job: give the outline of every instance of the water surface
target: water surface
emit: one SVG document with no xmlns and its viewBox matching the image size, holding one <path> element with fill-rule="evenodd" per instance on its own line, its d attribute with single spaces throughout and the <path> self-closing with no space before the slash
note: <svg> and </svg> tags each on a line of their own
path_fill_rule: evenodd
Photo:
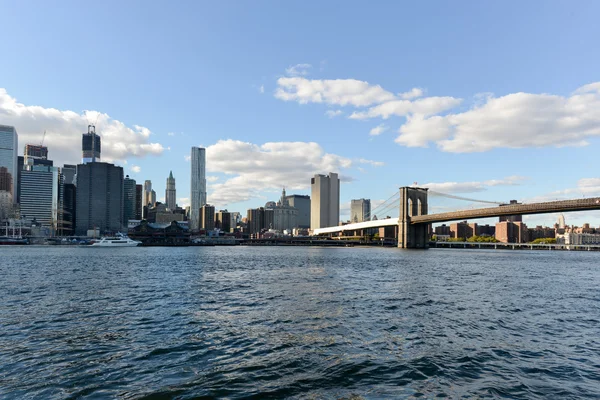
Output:
<svg viewBox="0 0 600 400">
<path fill-rule="evenodd" d="M 600 253 L 583 252 L 463 250 L 406 251 L 386 248 L 224 247 L 169 248 L 126 248 L 120 249 L 22 246 L 0 248 L 0 398 L 17 399 L 186 398 L 404 398 L 415 397 L 600 398 Z"/>
</svg>

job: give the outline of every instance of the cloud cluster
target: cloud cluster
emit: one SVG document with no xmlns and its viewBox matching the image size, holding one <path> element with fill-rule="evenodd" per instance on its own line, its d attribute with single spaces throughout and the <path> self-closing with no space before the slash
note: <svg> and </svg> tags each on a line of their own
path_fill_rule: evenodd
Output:
<svg viewBox="0 0 600 400">
<path fill-rule="evenodd" d="M 586 146 L 589 138 L 600 136 L 600 82 L 581 87 L 568 97 L 546 94 L 515 93 L 496 98 L 490 95 L 480 104 L 465 112 L 445 115 L 428 117 L 422 114 L 410 117 L 400 129 L 400 136 L 395 140 L 399 143 L 411 147 L 423 147 L 434 142 L 441 150 L 449 152 L 480 152 L 498 148 L 515 148 L 557 146 Z"/>
<path fill-rule="evenodd" d="M 247 142 L 232 140 L 220 140 L 216 144 L 206 147 L 207 163 L 207 171 L 223 173 L 231 176 L 223 182 L 209 185 L 209 202 L 221 206 L 254 198 L 264 198 L 261 194 L 266 191 L 279 191 L 283 187 L 292 190 L 307 190 L 310 186 L 310 178 L 315 174 L 326 174 L 330 172 L 338 172 L 342 181 L 352 179 L 345 176 L 342 172 L 352 167 L 356 162 L 374 166 L 378 166 L 379 162 L 368 160 L 354 160 L 334 154 L 326 153 L 319 144 L 312 142 L 271 142 L 260 145 Z"/>
<path fill-rule="evenodd" d="M 0 120 L 2 124 L 15 126 L 19 135 L 19 148 L 23 148 L 26 143 L 39 144 L 42 138 L 42 133 L 46 131 L 45 143 L 48 147 L 49 156 L 58 165 L 65 163 L 77 163 L 81 158 L 81 134 L 86 131 L 89 124 L 95 124 L 97 133 L 102 137 L 102 161 L 122 161 L 131 157 L 143 157 L 147 155 L 159 155 L 164 151 L 164 147 L 159 143 L 150 141 L 151 132 L 148 128 L 137 125 L 129 127 L 122 122 L 111 118 L 107 114 L 95 111 L 86 111 L 79 113 L 72 111 L 22 104 L 8 94 L 5 89 L 0 88 Z"/>
<path fill-rule="evenodd" d="M 297 75 L 278 78 L 275 97 L 284 101 L 294 101 L 301 104 L 318 103 L 340 107 L 351 106 L 358 109 L 349 114 L 348 118 L 358 120 L 400 118 L 396 143 L 409 147 L 425 147 L 435 144 L 441 151 L 457 153 L 488 151 L 497 148 L 518 148 L 556 146 L 586 146 L 590 138 L 600 136 L 600 82 L 591 83 L 578 88 L 569 97 L 551 94 L 513 93 L 498 97 L 488 93 L 474 95 L 471 107 L 459 112 L 453 111 L 463 104 L 463 99 L 449 96 L 435 96 L 425 97 L 424 89 L 414 88 L 407 92 L 395 94 L 378 85 L 355 79 L 333 79 L 329 80 L 311 79 Z M 325 112 L 330 117 L 342 114 L 339 110 Z M 375 128 L 369 134 L 374 135 L 381 133 Z"/>
<path fill-rule="evenodd" d="M 370 136 L 377 136 L 384 132 L 389 128 L 384 125 L 386 124 L 381 124 L 376 127 L 371 129 L 369 133 Z"/>
</svg>

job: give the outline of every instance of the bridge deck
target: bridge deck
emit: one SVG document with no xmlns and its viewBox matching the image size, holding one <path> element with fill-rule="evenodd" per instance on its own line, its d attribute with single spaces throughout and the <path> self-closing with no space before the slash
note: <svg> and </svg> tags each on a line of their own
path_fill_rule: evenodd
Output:
<svg viewBox="0 0 600 400">
<path fill-rule="evenodd" d="M 528 204 L 518 204 L 453 212 L 432 214 L 420 216 L 414 216 L 410 218 L 411 224 L 422 224 L 495 217 L 517 215 L 576 211 L 593 210 L 600 210 L 600 197 L 581 199 Z M 385 219 L 317 229 L 314 232 L 315 235 L 382 227 L 398 225 L 399 221 L 398 218 Z"/>
<path fill-rule="evenodd" d="M 503 206 L 470 210 L 415 216 L 411 217 L 411 224 L 417 224 L 432 223 L 493 217 L 530 214 L 535 214 L 576 211 L 591 210 L 600 210 L 600 197 L 594 198 L 556 201 L 540 203 L 507 205 Z"/>
</svg>

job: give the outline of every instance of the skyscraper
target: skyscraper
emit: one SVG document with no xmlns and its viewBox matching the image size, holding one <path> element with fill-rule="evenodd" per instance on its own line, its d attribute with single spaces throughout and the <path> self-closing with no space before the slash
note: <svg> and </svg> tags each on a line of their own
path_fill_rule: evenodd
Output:
<svg viewBox="0 0 600 400">
<path fill-rule="evenodd" d="M 54 230 L 58 229 L 59 195 L 60 184 L 58 168 L 44 165 L 25 165 L 21 175 L 21 195 L 20 212 L 21 216 L 24 220 L 31 221 L 34 219 L 39 223 Z"/>
<path fill-rule="evenodd" d="M 165 201 L 167 207 L 171 210 L 175 210 L 176 206 L 176 192 L 175 179 L 173 175 L 171 170 L 166 182 Z"/>
<path fill-rule="evenodd" d="M 208 231 L 214 230 L 215 226 L 215 207 L 210 205 L 205 204 L 201 207 L 200 218 L 200 227 L 198 228 Z"/>
<path fill-rule="evenodd" d="M 311 230 L 326 227 L 339 225 L 340 187 L 340 182 L 337 173 L 331 173 L 327 176 L 323 175 L 315 175 L 311 180 Z"/>
<path fill-rule="evenodd" d="M 100 162 L 101 158 L 101 138 L 96 133 L 94 125 L 88 125 L 88 132 L 82 135 L 82 164 L 93 162 Z"/>
<path fill-rule="evenodd" d="M 76 233 L 85 235 L 88 230 L 97 228 L 102 232 L 116 232 L 122 230 L 123 220 L 123 168 L 112 164 L 97 162 L 77 165 L 76 208 L 77 212 Z"/>
<path fill-rule="evenodd" d="M 350 222 L 353 223 L 368 221 L 370 220 L 371 204 L 369 199 L 352 199 L 351 202 L 351 217 Z"/>
<path fill-rule="evenodd" d="M 134 220 L 135 218 L 137 197 L 136 190 L 136 181 L 133 179 L 131 179 L 128 174 L 123 181 L 123 224 L 125 225 L 130 220 Z"/>
<path fill-rule="evenodd" d="M 48 149 L 46 146 L 38 145 L 26 144 L 24 148 L 24 154 L 25 164 L 33 165 L 34 164 L 33 160 L 39 161 L 35 165 L 47 165 L 52 166 L 53 162 L 48 159 Z"/>
<path fill-rule="evenodd" d="M 154 206 L 156 202 L 156 194 L 154 190 L 152 190 L 152 184 L 151 180 L 146 180 L 144 183 L 144 195 L 143 206 Z"/>
<path fill-rule="evenodd" d="M 12 197 L 13 203 L 17 203 L 18 181 L 18 174 L 17 176 L 18 168 L 18 135 L 16 130 L 13 126 L 0 125 L 0 167 L 5 167 L 7 175 L 10 179 L 10 187 L 9 191 Z"/>
<path fill-rule="evenodd" d="M 199 229 L 200 223 L 200 208 L 205 205 L 207 200 L 206 189 L 206 154 L 204 148 L 192 147 L 191 152 L 191 190 L 190 225 L 191 229 L 195 230 Z"/>
<path fill-rule="evenodd" d="M 76 165 L 66 164 L 65 163 L 61 171 L 64 177 L 64 184 L 74 184 L 76 183 L 75 179 L 76 171 Z"/>
<path fill-rule="evenodd" d="M 136 188 L 136 206 L 135 219 L 137 220 L 141 220 L 143 215 L 143 185 L 137 183 Z"/>
<path fill-rule="evenodd" d="M 300 228 L 310 228 L 311 220 L 311 201 L 310 196 L 306 195 L 287 195 L 286 198 L 290 206 L 295 208 L 298 210 L 297 225 Z"/>
</svg>

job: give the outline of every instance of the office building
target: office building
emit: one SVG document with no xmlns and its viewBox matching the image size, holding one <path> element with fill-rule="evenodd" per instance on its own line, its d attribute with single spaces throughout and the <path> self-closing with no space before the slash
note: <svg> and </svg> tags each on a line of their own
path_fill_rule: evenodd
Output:
<svg viewBox="0 0 600 400">
<path fill-rule="evenodd" d="M 262 207 L 254 209 L 247 209 L 247 230 L 249 234 L 256 234 L 260 233 L 262 229 L 265 229 L 265 209 Z"/>
<path fill-rule="evenodd" d="M 0 167 L 0 191 L 5 191 L 9 193 L 11 192 L 12 188 L 12 177 L 7 168 L 5 167 Z M 11 196 L 11 202 L 12 200 L 12 194 Z"/>
<path fill-rule="evenodd" d="M 59 169 L 55 167 L 43 165 L 25 165 L 21 175 L 21 193 L 20 214 L 21 218 L 29 223 L 35 221 L 45 227 L 49 227 L 53 231 L 58 230 L 59 196 L 60 183 L 59 178 Z"/>
<path fill-rule="evenodd" d="M 135 219 L 137 220 L 141 220 L 143 216 L 143 185 L 137 183 L 136 188 L 136 204 Z"/>
<path fill-rule="evenodd" d="M 171 170 L 169 176 L 167 179 L 166 183 L 165 200 L 166 204 L 169 209 L 173 210 L 177 207 L 176 200 L 176 192 L 175 179 L 173 175 Z"/>
<path fill-rule="evenodd" d="M 298 210 L 295 208 L 290 206 L 287 199 L 286 193 L 284 187 L 280 200 L 276 203 L 270 202 L 265 205 L 265 209 L 271 210 L 273 214 L 273 226 L 270 228 L 281 232 L 286 231 L 292 232 L 293 228 L 297 227 L 297 222 Z"/>
<path fill-rule="evenodd" d="M 289 206 L 296 208 L 298 212 L 297 219 L 297 228 L 310 228 L 311 220 L 311 201 L 310 196 L 306 195 L 287 195 L 286 198 L 288 202 Z"/>
<path fill-rule="evenodd" d="M 128 221 L 136 219 L 136 203 L 137 205 L 136 181 L 133 179 L 131 179 L 128 174 L 123 181 L 123 222 L 126 227 Z"/>
<path fill-rule="evenodd" d="M 76 210 L 77 210 L 76 233 L 85 235 L 88 230 L 97 229 L 101 232 L 117 232 L 121 230 L 123 225 L 123 168 L 108 163 L 92 162 L 84 164 L 78 164 L 77 169 Z"/>
<path fill-rule="evenodd" d="M 12 196 L 9 191 L 4 190 L 0 190 L 0 222 L 4 221 L 5 219 L 13 217 L 12 212 L 14 206 Z"/>
<path fill-rule="evenodd" d="M 339 225 L 340 195 L 340 181 L 337 173 L 331 173 L 327 176 L 323 175 L 315 175 L 311 180 L 311 230 L 326 227 L 335 226 Z"/>
<path fill-rule="evenodd" d="M 522 222 L 522 215 L 516 215 L 512 216 L 500 216 L 499 218 L 499 222 Z M 510 203 L 507 205 L 515 205 L 520 204 L 515 200 L 510 200 Z M 507 204 L 504 204 L 500 206 L 504 206 Z"/>
<path fill-rule="evenodd" d="M 0 167 L 6 168 L 5 184 L 10 181 L 8 191 L 12 195 L 13 203 L 17 203 L 18 185 L 18 135 L 16 130 L 13 126 L 0 125 Z"/>
<path fill-rule="evenodd" d="M 76 225 L 76 185 L 72 183 L 64 183 L 62 191 L 62 217 L 60 222 L 59 220 L 59 234 L 64 235 L 70 235 L 74 234 Z"/>
<path fill-rule="evenodd" d="M 226 210 L 221 210 L 217 212 L 215 212 L 215 228 L 219 229 L 224 232 L 228 233 L 231 232 L 231 217 L 230 213 Z"/>
<path fill-rule="evenodd" d="M 143 206 L 147 209 L 147 208 L 154 207 L 156 204 L 156 193 L 152 188 L 152 184 L 151 180 L 146 180 L 144 184 Z M 143 217 L 146 218 L 146 216 L 144 213 Z"/>
<path fill-rule="evenodd" d="M 199 229 L 207 231 L 211 231 L 215 229 L 215 207 L 210 205 L 205 204 L 201 207 L 200 214 L 200 224 Z"/>
<path fill-rule="evenodd" d="M 71 184 L 75 185 L 76 181 L 76 171 L 77 165 L 65 164 L 61 170 L 63 177 L 64 184 Z"/>
<path fill-rule="evenodd" d="M 370 220 L 371 206 L 370 199 L 360 199 L 354 200 L 354 198 L 351 202 L 351 220 L 350 218 L 351 223 L 355 223 L 362 222 Z"/>
<path fill-rule="evenodd" d="M 190 217 L 190 229 L 195 230 L 199 229 L 200 221 L 200 210 L 203 205 L 207 203 L 206 184 L 206 152 L 204 148 L 192 147 L 191 152 L 191 157 L 190 161 L 191 165 L 191 181 L 190 194 L 191 198 Z"/>
<path fill-rule="evenodd" d="M 38 145 L 26 144 L 24 150 L 24 164 L 29 165 L 40 165 L 53 166 L 53 161 L 48 159 L 48 149 L 46 146 Z"/>
<path fill-rule="evenodd" d="M 88 125 L 88 132 L 82 135 L 82 164 L 93 162 L 100 162 L 101 158 L 101 140 L 100 136 L 96 134 L 95 127 L 94 125 Z"/>
</svg>

